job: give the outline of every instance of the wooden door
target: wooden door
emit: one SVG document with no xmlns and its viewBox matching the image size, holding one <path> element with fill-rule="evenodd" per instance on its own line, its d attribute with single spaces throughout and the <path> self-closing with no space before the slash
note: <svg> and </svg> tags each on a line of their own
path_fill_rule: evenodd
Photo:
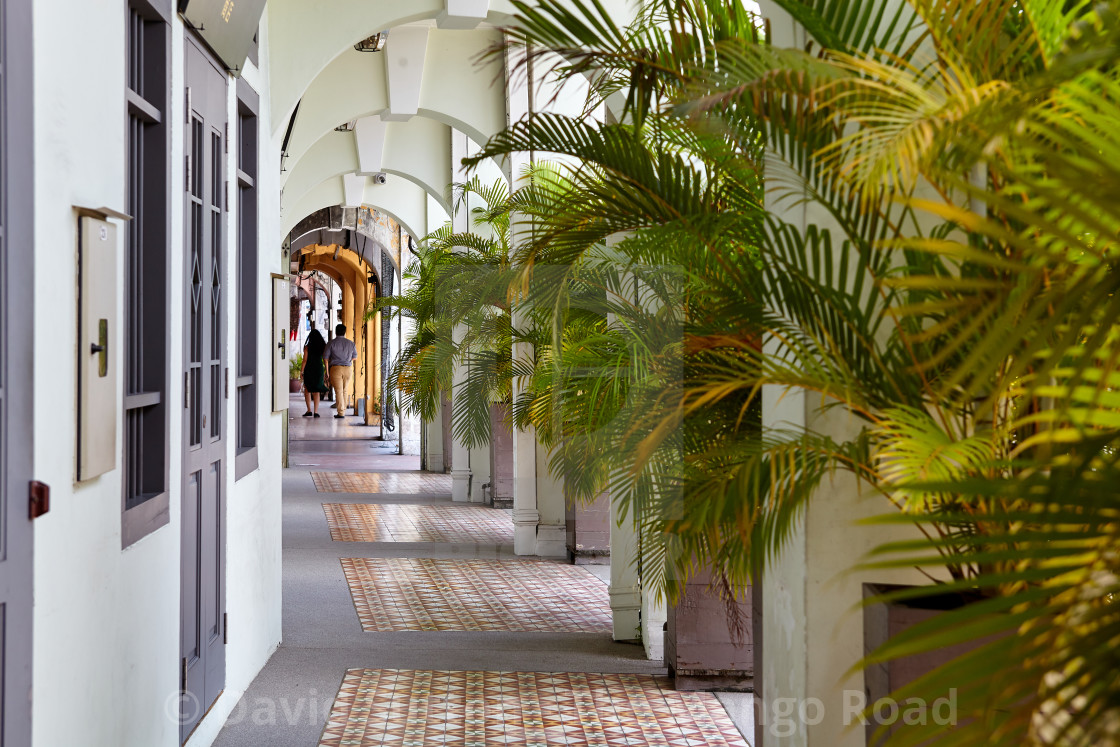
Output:
<svg viewBox="0 0 1120 747">
<path fill-rule="evenodd" d="M 227 75 L 189 35 L 185 45 L 187 91 L 185 229 L 184 251 L 186 255 L 184 354 L 184 486 L 182 502 L 182 609 L 181 614 L 182 740 L 186 738 L 225 687 L 225 452 L 227 379 L 226 308 L 223 281 L 225 274 L 225 191 Z"/>
<path fill-rule="evenodd" d="M 31 0 L 0 0 L 0 746 L 21 747 L 31 744 L 32 610 L 32 527 L 27 507 L 32 457 L 32 340 L 33 204 L 31 26 Z"/>
</svg>

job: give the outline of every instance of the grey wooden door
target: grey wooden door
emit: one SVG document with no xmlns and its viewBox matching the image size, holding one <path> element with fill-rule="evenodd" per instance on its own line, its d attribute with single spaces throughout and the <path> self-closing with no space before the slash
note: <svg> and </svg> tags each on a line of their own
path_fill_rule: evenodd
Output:
<svg viewBox="0 0 1120 747">
<path fill-rule="evenodd" d="M 186 129 L 185 252 L 186 256 L 184 354 L 184 486 L 182 502 L 182 609 L 181 613 L 182 739 L 186 738 L 225 687 L 225 506 L 226 360 L 224 279 L 225 261 L 225 180 L 227 76 L 189 34 L 186 43 L 186 81 L 189 102 Z"/>
<path fill-rule="evenodd" d="M 28 510 L 28 495 L 32 458 L 30 433 L 32 421 L 32 327 L 31 320 L 33 256 L 32 203 L 32 141 L 31 0 L 0 0 L 0 709 L 0 746 L 22 747 L 31 743 L 32 530 Z"/>
</svg>

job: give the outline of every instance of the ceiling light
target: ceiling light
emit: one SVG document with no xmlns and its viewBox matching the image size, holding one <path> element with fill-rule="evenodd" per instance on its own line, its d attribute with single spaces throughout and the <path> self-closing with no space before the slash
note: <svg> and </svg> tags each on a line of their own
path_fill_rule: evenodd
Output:
<svg viewBox="0 0 1120 747">
<path fill-rule="evenodd" d="M 355 50 L 362 52 L 379 52 L 383 50 L 388 35 L 388 31 L 381 31 L 361 41 L 354 46 Z"/>
</svg>

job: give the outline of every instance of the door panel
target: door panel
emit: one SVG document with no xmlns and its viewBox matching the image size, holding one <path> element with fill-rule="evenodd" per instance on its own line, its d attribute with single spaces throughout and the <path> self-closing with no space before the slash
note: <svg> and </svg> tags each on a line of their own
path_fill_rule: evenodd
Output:
<svg viewBox="0 0 1120 747">
<path fill-rule="evenodd" d="M 226 322 L 223 281 L 225 274 L 225 153 L 227 75 L 191 37 L 186 42 L 186 78 L 189 106 L 186 145 L 185 207 L 187 219 L 184 239 L 186 282 L 184 401 L 184 495 L 182 507 L 182 688 L 181 737 L 184 741 L 225 687 L 224 619 L 225 605 L 225 467 L 227 347 L 224 331 Z"/>
<path fill-rule="evenodd" d="M 19 747 L 31 744 L 32 530 L 28 510 L 28 495 L 32 461 L 30 430 L 32 422 L 32 304 L 33 270 L 32 139 L 31 0 L 0 0 L 0 746 Z"/>
</svg>

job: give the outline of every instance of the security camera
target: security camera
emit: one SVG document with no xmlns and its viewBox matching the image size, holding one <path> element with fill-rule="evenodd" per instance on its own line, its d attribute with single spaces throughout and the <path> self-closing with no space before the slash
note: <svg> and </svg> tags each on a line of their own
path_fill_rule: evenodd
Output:
<svg viewBox="0 0 1120 747">
<path fill-rule="evenodd" d="M 387 174 L 379 172 L 375 174 L 373 178 L 375 182 L 380 185 L 386 184 L 387 180 Z"/>
</svg>

